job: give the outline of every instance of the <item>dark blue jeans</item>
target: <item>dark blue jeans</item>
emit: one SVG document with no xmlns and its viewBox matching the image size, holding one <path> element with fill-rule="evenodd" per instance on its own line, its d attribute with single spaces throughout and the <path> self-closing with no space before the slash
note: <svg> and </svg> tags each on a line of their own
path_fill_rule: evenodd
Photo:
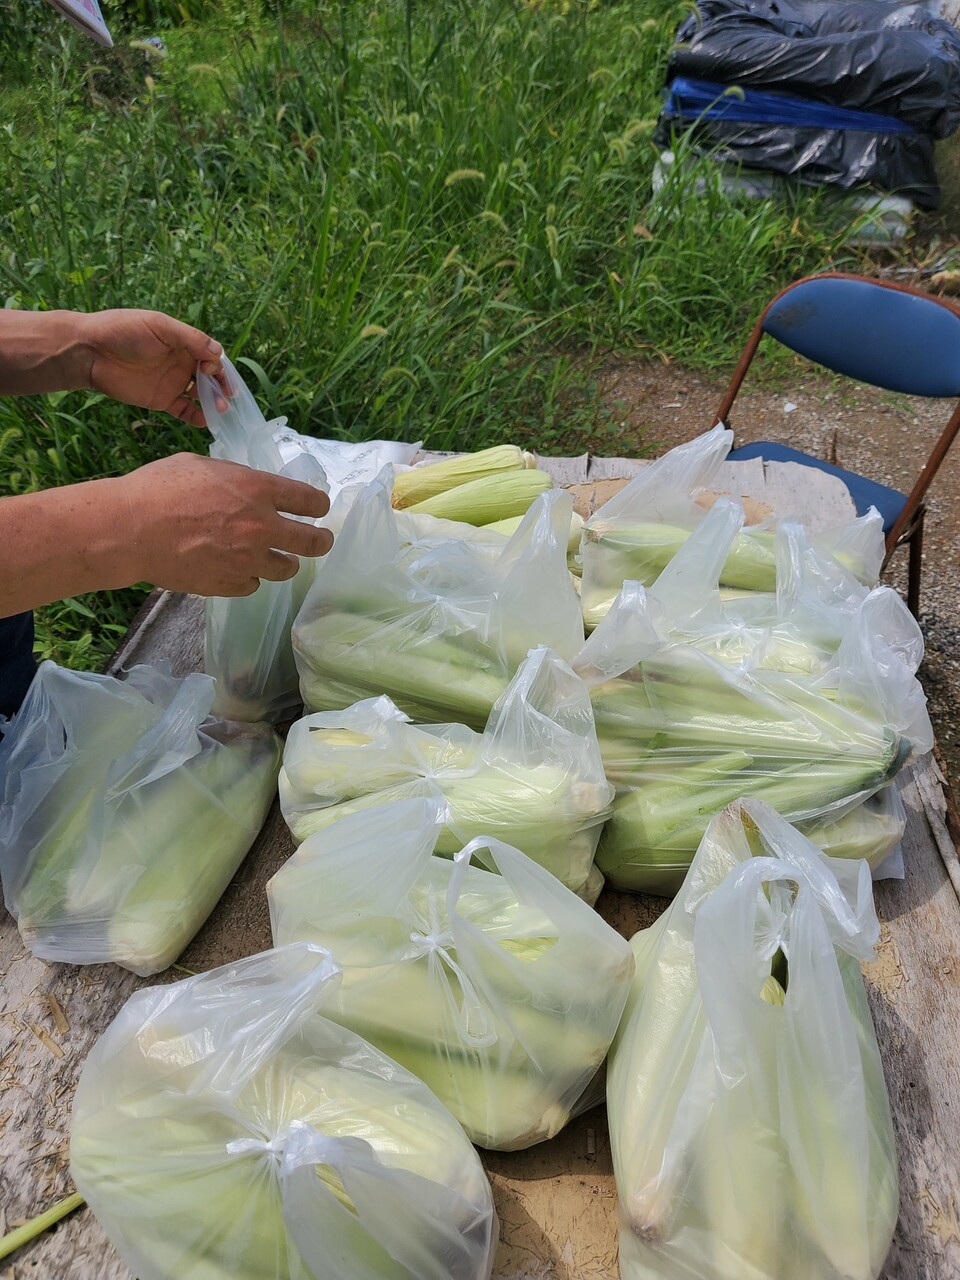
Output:
<svg viewBox="0 0 960 1280">
<path fill-rule="evenodd" d="M 32 611 L 10 617 L 0 618 L 0 715 L 8 717 L 16 713 L 24 698 L 37 669 L 33 656 L 34 625 Z"/>
</svg>

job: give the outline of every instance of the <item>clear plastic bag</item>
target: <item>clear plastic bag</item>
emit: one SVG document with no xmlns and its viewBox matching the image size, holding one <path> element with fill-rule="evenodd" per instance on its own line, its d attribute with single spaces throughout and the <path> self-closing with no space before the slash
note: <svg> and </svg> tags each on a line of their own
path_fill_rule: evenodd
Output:
<svg viewBox="0 0 960 1280">
<path fill-rule="evenodd" d="M 290 629 L 313 577 L 316 562 L 303 556 L 295 578 L 282 582 L 264 581 L 253 595 L 245 597 L 212 597 L 206 601 L 205 671 L 217 679 L 216 713 L 235 720 L 279 722 L 295 713 L 300 703 L 297 674 L 290 641 Z M 327 490 L 326 475 L 318 460 L 306 449 L 292 450 L 288 439 L 284 455 L 274 436 L 275 424 L 268 423 L 234 366 L 224 357 L 225 374 L 231 393 L 226 399 L 218 383 L 206 374 L 198 374 L 197 389 L 212 438 L 211 456 L 307 483 L 318 489 Z"/>
<path fill-rule="evenodd" d="M 603 881 L 593 872 L 595 849 L 613 798 L 613 788 L 604 776 L 588 689 L 561 659 L 543 647 L 532 651 L 494 707 L 483 735 L 458 724 L 414 726 L 389 698 L 367 699 L 343 711 L 314 713 L 293 724 L 287 737 L 280 780 L 280 799 L 284 818 L 298 843 L 349 814 L 409 793 L 410 784 L 425 779 L 433 782 L 448 803 L 448 814 L 435 852 L 451 856 L 477 835 L 491 835 L 520 849 L 577 893 L 586 892 L 594 902 Z"/>
<path fill-rule="evenodd" d="M 690 582 L 668 604 L 660 581 L 650 591 L 630 582 L 572 665 L 589 683 L 605 770 L 619 792 L 596 854 L 597 867 L 614 887 L 671 895 L 676 892 L 711 815 L 742 795 L 762 798 L 805 829 L 843 822 L 846 836 L 834 829 L 832 839 L 865 853 L 864 838 L 873 830 L 872 866 L 879 867 L 891 850 L 891 827 L 886 814 L 851 814 L 859 805 L 886 785 L 910 757 L 930 749 L 932 738 L 925 697 L 914 673 L 917 637 L 893 609 L 891 592 L 867 592 L 856 609 L 834 619 L 840 640 L 812 674 L 721 660 L 705 646 L 706 636 L 736 638 L 729 617 L 719 622 L 706 592 L 701 614 L 683 623 L 686 640 L 697 621 L 703 624 L 698 646 L 676 638 L 677 606 Z M 725 517 L 714 509 L 711 525 Z M 889 621 L 891 640 L 882 634 Z M 793 640 L 803 641 L 802 627 Z"/>
<path fill-rule="evenodd" d="M 135 666 L 124 679 L 71 671 L 44 662 L 21 709 L 0 742 L 0 871 L 5 901 L 31 951 L 42 958 L 80 964 L 112 961 L 141 975 L 158 972 L 173 962 L 199 929 L 223 893 L 260 830 L 276 791 L 281 741 L 267 725 L 238 724 L 209 716 L 214 682 L 201 674 L 179 679 L 149 666 Z"/>
<path fill-rule="evenodd" d="M 654 462 L 585 521 L 582 540 L 582 604 L 586 628 L 591 631 L 603 619 L 625 581 L 630 580 L 652 586 L 708 516 L 709 506 L 702 504 L 702 492 L 717 481 L 718 471 L 732 443 L 733 433 L 719 424 L 709 432 L 674 449 Z M 730 537 L 716 571 L 718 585 L 728 594 L 775 593 L 779 587 L 776 526 L 770 519 L 765 524 L 738 528 Z M 884 556 L 882 519 L 875 511 L 815 534 L 817 547 L 864 584 L 875 585 Z"/>
<path fill-rule="evenodd" d="M 141 1280 L 489 1280 L 497 1238 L 497 1222 L 487 1177 L 460 1127 L 418 1079 L 324 1015 L 339 983 L 339 969 L 323 951 L 302 944 L 258 955 L 178 983 L 140 991 L 133 995 L 91 1051 L 82 1071 L 74 1103 L 71 1148 L 71 1177 L 126 1263 Z"/>
<path fill-rule="evenodd" d="M 432 855 L 446 813 L 440 797 L 403 800 L 353 815 L 306 841 L 267 885 L 273 933 L 277 945 L 304 939 L 328 948 L 344 971 L 343 983 L 327 1014 L 350 1027 L 420 1077 L 452 1111 L 474 1142 L 509 1151 L 551 1138 L 570 1118 L 602 1063 L 620 1018 L 633 969 L 629 945 L 592 909 L 520 852 L 490 838 L 473 839 L 450 861 Z"/>
<path fill-rule="evenodd" d="M 335 545 L 319 569 L 292 631 L 304 705 L 309 710 L 340 710 L 368 696 L 388 695 L 405 713 L 422 722 L 453 720 L 482 730 L 493 707 L 530 649 L 544 643 L 567 660 L 582 646 L 583 632 L 578 599 L 565 564 L 572 498 L 558 489 L 538 497 L 514 535 L 496 550 L 459 539 L 432 541 L 428 546 L 404 536 L 391 504 L 388 487 L 379 481 L 356 495 Z"/>
<path fill-rule="evenodd" d="M 879 934 L 867 864 L 828 858 L 766 805 L 746 800 L 735 803 L 712 821 L 678 897 L 652 927 L 633 939 L 638 972 L 608 1067 L 607 1098 L 614 1166 L 621 1207 L 620 1270 L 624 1280 L 876 1280 L 888 1250 L 898 1213 L 897 1160 L 883 1072 L 859 966 L 872 957 Z"/>
</svg>

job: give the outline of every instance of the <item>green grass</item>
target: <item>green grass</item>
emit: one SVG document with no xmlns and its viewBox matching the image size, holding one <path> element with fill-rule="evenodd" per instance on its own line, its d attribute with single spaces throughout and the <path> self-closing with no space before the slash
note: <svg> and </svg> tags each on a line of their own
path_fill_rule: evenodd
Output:
<svg viewBox="0 0 960 1280">
<path fill-rule="evenodd" d="M 169 52 L 163 61 L 127 44 L 109 56 L 58 28 L 41 32 L 30 58 L 5 51 L 10 88 L 0 105 L 4 160 L 0 205 L 0 296 L 13 308 L 155 306 L 217 335 L 245 368 L 267 415 L 286 413 L 297 429 L 337 438 L 422 437 L 433 447 L 475 448 L 506 438 L 556 451 L 615 446 L 613 428 L 584 371 L 597 351 L 660 353 L 703 367 L 728 367 L 770 288 L 836 259 L 836 239 L 820 230 L 817 196 L 800 197 L 793 207 L 736 204 L 714 188 L 698 198 L 679 180 L 654 197 L 651 182 L 657 151 L 651 139 L 667 51 L 684 6 L 644 0 L 623 4 L 371 0 L 365 6 L 329 0 L 277 17 L 233 2 L 211 17 L 162 30 Z M 74 395 L 0 402 L 7 493 L 124 471 L 177 448 L 202 448 L 202 437 L 167 420 L 90 397 Z M 138 597 L 125 593 L 67 607 L 40 611 L 40 646 L 62 661 L 101 662 Z M 125 27 L 135 35 L 140 10 L 127 4 Z"/>
</svg>

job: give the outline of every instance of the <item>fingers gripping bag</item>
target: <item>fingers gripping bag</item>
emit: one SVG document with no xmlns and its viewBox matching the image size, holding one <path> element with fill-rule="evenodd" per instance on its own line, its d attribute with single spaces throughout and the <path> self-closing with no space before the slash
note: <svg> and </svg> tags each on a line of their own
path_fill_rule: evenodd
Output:
<svg viewBox="0 0 960 1280">
<path fill-rule="evenodd" d="M 238 720 L 278 723 L 294 714 L 300 703 L 297 674 L 290 642 L 290 629 L 313 576 L 315 561 L 303 556 L 295 578 L 280 582 L 264 580 L 253 594 L 245 597 L 212 597 L 206 601 L 205 671 L 217 679 L 216 713 Z M 209 376 L 198 372 L 197 387 L 207 424 L 213 437 L 210 456 L 306 483 L 325 492 L 328 483 L 319 459 L 305 449 L 293 450 L 287 441 L 283 452 L 273 436 L 277 423 L 268 423 L 234 366 L 224 356 L 223 364 L 230 395 L 225 397 L 219 383 Z"/>
<path fill-rule="evenodd" d="M 287 737 L 280 779 L 281 809 L 297 842 L 350 814 L 405 794 L 419 780 L 430 780 L 445 797 L 449 809 L 434 852 L 450 857 L 474 837 L 487 834 L 519 848 L 574 891 L 596 897 L 602 882 L 594 870 L 594 853 L 615 792 L 604 774 L 588 690 L 563 660 L 544 647 L 531 651 L 494 707 L 482 735 L 462 725 L 413 725 L 388 697 L 368 699 L 342 711 L 314 713 L 293 724 Z"/>
<path fill-rule="evenodd" d="M 194 936 L 220 898 L 258 834 L 275 795 L 281 748 L 278 736 L 266 725 L 229 722 L 209 715 L 214 693 L 212 678 L 194 674 L 181 679 L 145 664 L 133 667 L 124 679 L 64 669 L 46 661 L 40 668 L 23 705 L 0 741 L 0 866 L 5 901 L 29 949 L 41 958 L 79 964 L 113 962 L 144 976 L 167 968 Z"/>
<path fill-rule="evenodd" d="M 887 1254 L 898 1214 L 897 1158 L 883 1071 L 859 965 L 872 958 L 879 934 L 867 864 L 827 858 L 767 805 L 743 799 L 713 819 L 677 898 L 655 924 L 632 940 L 638 971 L 608 1067 L 607 1098 L 613 1160 L 621 1212 L 620 1269 L 625 1280 L 876 1280 Z"/>
<path fill-rule="evenodd" d="M 422 1083 L 354 1034 L 328 1019 L 325 1009 L 339 982 L 339 971 L 328 955 L 314 947 L 299 945 L 263 953 L 177 983 L 136 992 L 93 1048 L 83 1068 L 74 1103 L 70 1157 L 73 1180 L 129 1268 L 141 1280 L 490 1280 L 498 1224 L 487 1178 L 461 1128 Z"/>
<path fill-rule="evenodd" d="M 573 498 L 557 489 L 539 496 L 513 536 L 497 551 L 458 539 L 426 546 L 403 539 L 386 484 L 377 481 L 356 496 L 332 552 L 323 561 L 293 627 L 293 642 L 304 705 L 310 711 L 339 710 L 367 697 L 387 694 L 404 713 L 421 722 L 455 721 L 482 731 L 493 707 L 531 648 L 543 643 L 568 660 L 584 643 L 579 603 L 566 567 L 566 548 Z"/>
<path fill-rule="evenodd" d="M 402 800 L 353 815 L 305 841 L 267 885 L 275 945 L 304 940 L 326 947 L 343 968 L 343 982 L 328 1012 L 421 1078 L 451 1111 L 477 1145 L 504 1150 L 524 1148 L 554 1136 L 574 1114 L 603 1061 L 619 1021 L 633 969 L 630 947 L 597 913 L 519 851 L 485 836 L 470 842 L 449 861 L 432 855 L 446 808 L 440 797 Z"/>
</svg>

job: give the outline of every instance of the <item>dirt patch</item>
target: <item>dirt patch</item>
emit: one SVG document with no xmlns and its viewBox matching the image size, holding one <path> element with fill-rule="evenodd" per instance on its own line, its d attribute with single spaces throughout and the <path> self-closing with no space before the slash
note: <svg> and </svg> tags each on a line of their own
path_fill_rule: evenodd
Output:
<svg viewBox="0 0 960 1280">
<path fill-rule="evenodd" d="M 731 423 L 739 445 L 766 439 L 804 450 L 901 491 L 909 491 L 951 413 L 952 400 L 919 400 L 817 375 L 807 363 L 797 361 L 795 377 L 778 377 L 775 384 L 747 381 L 735 405 Z M 926 657 L 920 673 L 927 696 L 939 748 L 954 784 L 960 781 L 960 502 L 960 442 L 956 443 L 928 492 L 921 592 L 921 623 L 926 640 Z M 726 381 L 660 362 L 610 359 L 595 372 L 600 390 L 620 427 L 616 453 L 629 456 L 641 445 L 653 446 L 657 454 L 711 427 Z M 896 552 L 883 580 L 905 594 L 907 550 Z"/>
</svg>

